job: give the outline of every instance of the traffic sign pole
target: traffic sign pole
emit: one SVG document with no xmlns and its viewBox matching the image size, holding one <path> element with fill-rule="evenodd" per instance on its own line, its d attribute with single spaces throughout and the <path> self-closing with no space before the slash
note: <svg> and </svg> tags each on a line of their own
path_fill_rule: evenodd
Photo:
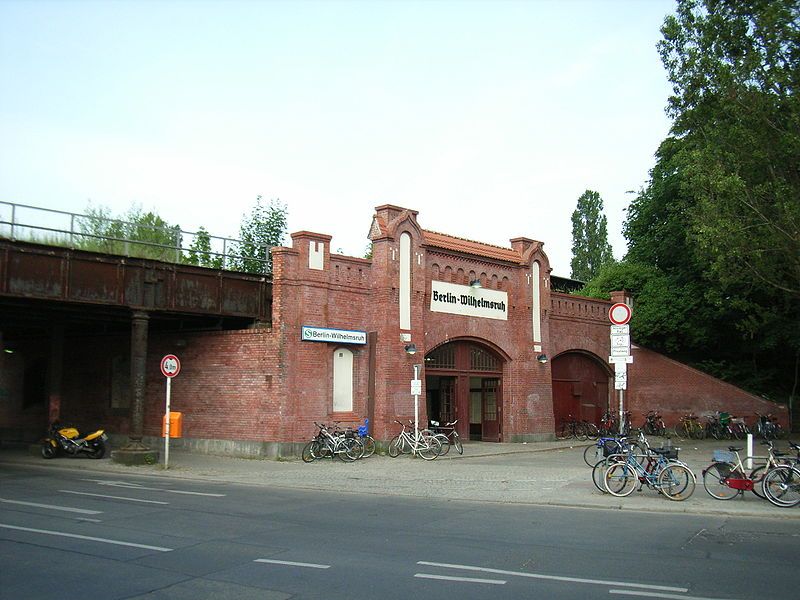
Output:
<svg viewBox="0 0 800 600">
<path fill-rule="evenodd" d="M 170 416 L 171 388 L 171 377 L 166 377 L 166 412 L 165 419 L 166 417 L 165 432 L 165 457 L 164 468 L 168 470 L 169 460 L 169 446 L 171 421 Z"/>
<path fill-rule="evenodd" d="M 164 428 L 165 434 L 164 468 L 168 470 L 169 462 L 169 446 L 171 431 L 170 405 L 171 403 L 171 381 L 180 371 L 181 366 L 180 361 L 177 356 L 170 354 L 163 357 L 160 364 L 161 373 L 166 377 L 166 397 L 165 424 Z"/>
<path fill-rule="evenodd" d="M 619 432 L 621 436 L 624 432 L 624 391 L 627 387 L 627 364 L 633 362 L 630 346 L 629 322 L 632 316 L 632 309 L 626 303 L 615 303 L 610 308 L 608 314 L 611 323 L 610 350 L 609 362 L 615 365 L 615 389 L 619 389 Z"/>
</svg>

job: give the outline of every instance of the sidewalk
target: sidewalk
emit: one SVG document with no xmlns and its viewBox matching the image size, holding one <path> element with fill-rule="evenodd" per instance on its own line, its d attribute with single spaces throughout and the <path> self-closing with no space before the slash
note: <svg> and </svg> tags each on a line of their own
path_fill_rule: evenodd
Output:
<svg viewBox="0 0 800 600">
<path fill-rule="evenodd" d="M 674 512 L 702 515 L 728 515 L 800 519 L 800 507 L 788 509 L 778 508 L 751 493 L 726 501 L 715 500 L 706 493 L 702 484 L 702 471 L 711 461 L 712 451 L 732 445 L 745 446 L 744 442 L 707 440 L 675 443 L 681 447 L 680 458 L 691 467 L 698 479 L 694 495 L 685 501 L 674 502 L 647 488 L 626 498 L 619 498 L 599 492 L 591 481 L 591 469 L 582 460 L 583 451 L 588 443 L 572 440 L 521 444 L 467 443 L 461 457 L 452 448 L 447 456 L 428 461 L 404 455 L 395 459 L 378 455 L 351 463 L 327 459 L 308 464 L 299 459 L 283 460 L 245 459 L 201 454 L 171 449 L 169 469 L 161 465 L 123 466 L 108 459 L 64 458 L 45 460 L 23 449 L 0 449 L 0 469 L 7 465 L 36 469 L 54 469 L 111 475 L 118 474 L 213 482 L 226 482 L 257 486 L 347 492 L 380 496 L 391 495 L 471 501 L 643 511 Z M 756 454 L 761 454 L 761 447 L 756 444 Z"/>
</svg>

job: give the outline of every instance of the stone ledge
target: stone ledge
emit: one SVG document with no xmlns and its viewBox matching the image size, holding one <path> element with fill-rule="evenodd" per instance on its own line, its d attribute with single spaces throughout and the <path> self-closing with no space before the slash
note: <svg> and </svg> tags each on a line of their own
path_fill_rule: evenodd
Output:
<svg viewBox="0 0 800 600">
<path fill-rule="evenodd" d="M 142 465 L 152 465 L 158 463 L 159 459 L 159 452 L 155 450 L 138 450 L 140 449 L 131 450 L 119 449 L 111 452 L 111 458 L 113 462 L 129 466 Z"/>
</svg>

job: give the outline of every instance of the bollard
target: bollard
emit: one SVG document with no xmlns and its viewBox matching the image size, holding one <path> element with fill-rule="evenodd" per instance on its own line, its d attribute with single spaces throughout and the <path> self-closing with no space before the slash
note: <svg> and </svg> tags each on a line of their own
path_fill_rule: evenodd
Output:
<svg viewBox="0 0 800 600">
<path fill-rule="evenodd" d="M 753 437 L 752 433 L 747 433 L 747 454 L 746 467 L 748 470 L 754 468 L 752 467 L 753 463 L 752 458 L 754 450 L 753 447 Z"/>
</svg>

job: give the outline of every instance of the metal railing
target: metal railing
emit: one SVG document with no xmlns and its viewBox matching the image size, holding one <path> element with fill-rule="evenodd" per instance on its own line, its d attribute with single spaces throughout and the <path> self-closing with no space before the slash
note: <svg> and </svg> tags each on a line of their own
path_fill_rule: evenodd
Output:
<svg viewBox="0 0 800 600">
<path fill-rule="evenodd" d="M 91 215 L 87 215 L 0 201 L 0 238 L 113 254 L 251 273 L 271 275 L 270 246 L 252 244 L 233 238 L 213 236 L 204 231 L 191 233 L 178 227 L 158 226 Z"/>
</svg>

